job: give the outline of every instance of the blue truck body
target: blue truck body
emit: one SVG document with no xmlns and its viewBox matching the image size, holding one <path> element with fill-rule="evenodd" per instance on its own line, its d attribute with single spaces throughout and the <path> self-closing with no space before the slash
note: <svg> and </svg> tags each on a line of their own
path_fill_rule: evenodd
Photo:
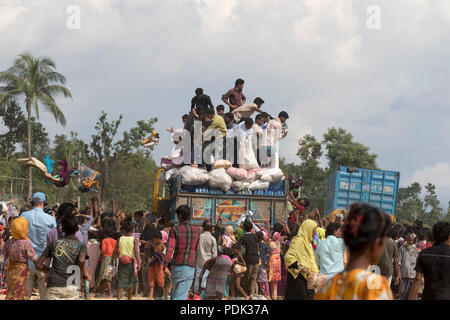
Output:
<svg viewBox="0 0 450 320">
<path fill-rule="evenodd" d="M 353 203 L 366 203 L 381 209 L 385 212 L 395 217 L 396 211 L 397 194 L 399 185 L 400 173 L 393 171 L 376 170 L 356 168 L 350 168 L 343 166 L 339 166 L 329 177 L 328 181 L 326 202 L 325 205 L 325 216 L 331 213 L 335 210 L 348 210 Z"/>
</svg>

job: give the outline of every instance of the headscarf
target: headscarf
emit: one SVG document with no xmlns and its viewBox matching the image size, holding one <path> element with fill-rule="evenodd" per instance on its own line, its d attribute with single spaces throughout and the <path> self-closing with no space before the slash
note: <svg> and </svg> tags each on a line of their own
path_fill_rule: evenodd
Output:
<svg viewBox="0 0 450 320">
<path fill-rule="evenodd" d="M 313 229 L 317 227 L 317 223 L 313 220 L 307 218 L 302 224 L 299 229 L 297 236 L 292 239 L 291 243 L 287 252 L 285 256 L 285 262 L 286 266 L 290 266 L 297 261 L 299 265 L 304 267 L 308 269 L 311 273 L 318 273 L 319 269 L 316 263 L 313 249 L 311 245 L 311 242 L 313 238 Z M 298 274 L 295 270 L 289 269 L 288 270 L 295 279 L 297 278 Z M 299 271 L 306 280 L 307 278 L 306 274 L 302 271 Z"/>
<path fill-rule="evenodd" d="M 316 230 L 317 233 L 320 240 L 325 240 L 326 238 L 325 234 L 325 230 L 323 228 L 319 227 Z"/>
<path fill-rule="evenodd" d="M 279 232 L 275 232 L 273 235 L 272 239 L 274 240 L 272 241 L 280 241 L 281 239 L 281 234 Z"/>
<path fill-rule="evenodd" d="M 13 239 L 18 240 L 27 240 L 29 239 L 27 235 L 28 231 L 28 221 L 23 217 L 18 217 L 12 221 L 11 228 L 11 234 Z"/>
<path fill-rule="evenodd" d="M 240 227 L 238 227 L 235 232 L 235 237 L 237 242 L 242 236 L 243 234 L 243 229 Z"/>
<path fill-rule="evenodd" d="M 165 230 L 161 230 L 160 232 L 162 236 L 162 242 L 165 243 L 168 241 L 168 234 Z"/>
<path fill-rule="evenodd" d="M 226 232 L 225 234 L 229 236 L 232 240 L 236 240 L 234 235 L 234 231 L 232 226 L 230 225 L 229 224 L 226 228 Z"/>
</svg>

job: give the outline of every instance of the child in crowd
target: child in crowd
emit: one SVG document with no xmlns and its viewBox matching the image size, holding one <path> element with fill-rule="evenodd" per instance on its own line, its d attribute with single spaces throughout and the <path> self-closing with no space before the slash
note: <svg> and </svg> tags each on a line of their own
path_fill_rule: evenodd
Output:
<svg viewBox="0 0 450 320">
<path fill-rule="evenodd" d="M 231 248 L 233 244 L 237 243 L 234 235 L 233 227 L 230 225 L 228 225 L 225 230 L 225 232 L 222 236 L 222 246 L 224 247 Z"/>
<path fill-rule="evenodd" d="M 47 283 L 47 296 L 49 300 L 79 300 L 79 295 L 78 291 L 79 283 L 79 278 L 73 278 L 72 273 L 79 268 L 84 279 L 91 282 L 91 276 L 88 274 L 86 266 L 87 246 L 74 236 L 78 229 L 78 221 L 75 215 L 69 213 L 64 215 L 61 220 L 62 230 L 65 234 L 65 236 L 48 244 L 43 253 L 37 262 L 36 267 L 39 270 L 50 271 Z M 45 260 L 52 258 L 51 269 L 44 264 Z"/>
<path fill-rule="evenodd" d="M 135 284 L 135 272 L 134 259 L 136 259 L 138 263 L 138 272 L 141 264 L 138 248 L 139 241 L 133 236 L 134 231 L 134 227 L 131 221 L 126 221 L 122 226 L 122 230 L 125 236 L 121 236 L 115 247 L 111 263 L 113 265 L 118 257 L 119 257 L 117 276 L 118 294 L 117 298 L 119 301 L 122 297 L 123 289 L 127 290 L 128 299 L 131 300 L 133 288 Z"/>
<path fill-rule="evenodd" d="M 115 239 L 115 231 L 112 229 L 107 229 L 104 233 L 105 238 L 101 242 L 101 265 L 100 269 L 99 274 L 96 281 L 97 292 L 103 297 L 104 288 L 106 284 L 108 294 L 108 298 L 113 298 L 111 283 L 113 275 L 108 270 L 111 264 L 112 260 L 112 256 L 117 243 Z"/>
<path fill-rule="evenodd" d="M 386 278 L 380 275 L 368 271 L 368 266 L 377 264 L 383 253 L 387 238 L 386 233 L 391 222 L 390 218 L 375 207 L 363 204 L 353 204 L 344 223 L 344 241 L 349 250 L 349 260 L 344 272 L 339 273 L 329 280 L 325 286 L 318 290 L 315 296 L 315 300 L 392 300 L 393 298 L 389 284 Z"/>
<path fill-rule="evenodd" d="M 267 265 L 268 265 L 272 250 L 265 242 L 266 238 L 263 232 L 260 231 L 256 233 L 259 243 L 259 250 L 260 262 L 257 281 L 258 281 L 259 288 L 262 293 L 266 299 L 270 300 L 270 295 L 269 282 L 267 271 Z"/>
<path fill-rule="evenodd" d="M 246 263 L 241 253 L 241 246 L 238 244 L 234 244 L 232 247 L 233 258 L 232 261 L 233 262 L 231 276 L 230 299 L 234 299 L 236 296 L 236 290 L 240 293 L 245 300 L 249 300 L 249 296 L 246 293 L 241 286 L 241 281 L 246 271 Z"/>
<path fill-rule="evenodd" d="M 281 261 L 280 257 L 281 247 L 281 234 L 275 231 L 270 242 L 271 253 L 269 263 L 269 281 L 271 289 L 271 294 L 273 301 L 278 299 L 277 287 L 277 283 L 281 280 Z"/>
<path fill-rule="evenodd" d="M 161 232 L 154 232 L 151 236 L 151 245 L 153 249 L 153 254 L 149 261 L 148 279 L 150 291 L 149 300 L 153 300 L 155 284 L 164 289 L 164 297 L 167 297 L 167 294 L 165 284 L 165 276 L 163 268 L 163 263 L 165 256 L 166 252 L 166 248 L 162 240 L 162 236 Z"/>
</svg>

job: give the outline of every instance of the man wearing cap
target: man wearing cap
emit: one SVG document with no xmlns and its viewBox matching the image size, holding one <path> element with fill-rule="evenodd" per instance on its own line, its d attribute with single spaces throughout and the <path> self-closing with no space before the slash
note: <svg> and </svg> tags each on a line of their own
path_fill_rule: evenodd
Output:
<svg viewBox="0 0 450 320">
<path fill-rule="evenodd" d="M 47 245 L 46 237 L 49 231 L 57 226 L 55 218 L 43 211 L 46 199 L 45 193 L 38 192 L 32 195 L 32 209 L 29 211 L 23 212 L 21 216 L 25 218 L 28 222 L 28 236 L 31 241 L 36 254 L 40 257 Z M 27 280 L 27 289 L 30 295 L 31 295 L 36 283 L 39 289 L 41 300 L 47 300 L 47 291 L 45 277 L 45 273 L 41 271 L 37 270 L 33 262 L 29 261 L 29 270 L 30 268 L 29 276 Z"/>
</svg>

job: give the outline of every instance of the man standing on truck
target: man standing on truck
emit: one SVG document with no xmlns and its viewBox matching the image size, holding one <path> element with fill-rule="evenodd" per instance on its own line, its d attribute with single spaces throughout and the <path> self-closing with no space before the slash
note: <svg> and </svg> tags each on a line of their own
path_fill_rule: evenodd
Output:
<svg viewBox="0 0 450 320">
<path fill-rule="evenodd" d="M 235 87 L 231 89 L 226 93 L 222 96 L 222 101 L 227 104 L 230 108 L 230 112 L 241 106 L 246 102 L 246 98 L 243 93 L 244 81 L 243 79 L 237 79 L 235 82 Z"/>
<path fill-rule="evenodd" d="M 264 152 L 260 155 L 262 162 L 266 167 L 275 168 L 279 168 L 279 141 L 287 136 L 287 132 L 284 125 L 289 117 L 286 111 L 280 111 L 278 118 L 272 119 L 268 121 L 266 129 L 266 134 L 262 144 L 263 148 L 262 149 Z"/>
<path fill-rule="evenodd" d="M 204 94 L 202 88 L 197 88 L 195 91 L 196 96 L 193 97 L 191 101 L 191 109 L 196 109 L 194 110 L 198 112 L 201 108 L 209 108 L 214 111 L 214 105 L 212 104 L 210 96 Z"/>
<path fill-rule="evenodd" d="M 177 217 L 180 223 L 175 227 L 171 229 L 168 242 L 169 242 L 168 251 L 164 263 L 165 268 L 171 264 L 172 266 L 171 276 L 172 290 L 170 296 L 172 300 L 186 300 L 191 286 L 194 280 L 195 266 L 195 252 L 197 248 L 200 235 L 200 228 L 191 223 L 191 208 L 185 205 L 181 205 L 176 210 Z"/>
</svg>

